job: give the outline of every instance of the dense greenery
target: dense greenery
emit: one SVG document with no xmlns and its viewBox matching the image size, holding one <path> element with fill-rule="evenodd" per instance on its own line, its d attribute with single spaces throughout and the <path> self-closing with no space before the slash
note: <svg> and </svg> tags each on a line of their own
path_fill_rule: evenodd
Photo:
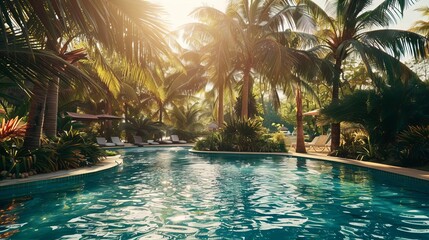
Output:
<svg viewBox="0 0 429 240">
<path fill-rule="evenodd" d="M 11 177 L 14 178 L 26 177 L 38 173 L 44 173 L 61 170 L 70 169 L 93 165 L 102 160 L 107 154 L 88 137 L 83 133 L 72 129 L 62 133 L 57 137 L 53 139 L 44 139 L 40 148 L 30 151 L 22 148 L 23 140 L 23 133 L 19 134 L 14 133 L 7 136 L 3 136 L 0 140 L 1 165 L 0 166 L 1 178 Z"/>
<path fill-rule="evenodd" d="M 272 136 L 266 133 L 266 129 L 264 128 L 259 120 L 255 120 L 249 119 L 245 120 L 241 119 L 232 119 L 231 121 L 226 123 L 224 127 L 218 132 L 210 133 L 205 139 L 197 141 L 193 149 L 207 151 L 227 151 L 250 152 L 287 152 L 285 145 L 285 137 L 283 133 L 276 134 Z"/>
<path fill-rule="evenodd" d="M 429 126 L 429 85 L 415 79 L 411 79 L 404 83 L 398 79 L 390 79 L 388 83 L 384 84 L 378 89 L 356 91 L 352 94 L 345 96 L 341 101 L 336 104 L 332 104 L 324 108 L 321 112 L 338 122 L 349 122 L 359 124 L 363 129 L 365 134 L 358 134 L 361 130 L 354 131 L 355 140 L 347 142 L 346 139 L 351 139 L 344 136 L 344 143 L 337 154 L 346 157 L 352 157 L 360 154 L 361 158 L 364 156 L 381 160 L 388 160 L 389 158 L 404 159 L 404 156 L 410 156 L 409 160 L 401 162 L 407 165 L 417 165 L 425 163 L 418 157 L 411 157 L 413 153 L 411 144 L 406 136 L 411 134 L 411 130 L 407 130 L 411 126 L 420 126 L 422 127 L 411 128 L 416 132 L 424 133 L 425 126 Z M 426 144 L 416 144 L 416 149 L 421 149 L 415 153 L 428 151 L 421 148 L 428 147 Z M 427 136 L 415 134 L 417 142 L 425 140 Z M 364 145 L 361 149 L 354 149 L 349 146 Z M 363 143 L 362 138 L 358 139 L 355 135 L 364 135 Z M 402 136 L 402 140 L 398 140 L 399 136 Z M 357 144 L 360 140 L 362 144 Z"/>
</svg>

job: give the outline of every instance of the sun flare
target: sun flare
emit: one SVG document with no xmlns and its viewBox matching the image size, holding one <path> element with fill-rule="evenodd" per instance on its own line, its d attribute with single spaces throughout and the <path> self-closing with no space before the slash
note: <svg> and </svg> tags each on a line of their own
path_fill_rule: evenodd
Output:
<svg viewBox="0 0 429 240">
<path fill-rule="evenodd" d="M 194 21 L 194 19 L 188 15 L 196 8 L 203 6 L 207 6 L 214 7 L 223 11 L 227 4 L 228 0 L 173 0 L 175 1 L 167 0 L 149 0 L 158 5 L 163 7 L 167 15 L 165 19 L 165 22 L 172 30 L 184 24 Z"/>
</svg>

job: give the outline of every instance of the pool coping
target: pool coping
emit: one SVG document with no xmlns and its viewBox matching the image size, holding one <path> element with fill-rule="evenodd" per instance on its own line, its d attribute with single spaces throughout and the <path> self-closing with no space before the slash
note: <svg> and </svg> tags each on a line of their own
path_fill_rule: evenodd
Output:
<svg viewBox="0 0 429 240">
<path fill-rule="evenodd" d="M 352 159 L 336 157 L 326 156 L 321 154 L 307 153 L 295 153 L 261 152 L 242 152 L 220 151 L 201 151 L 190 149 L 189 151 L 193 153 L 210 154 L 218 154 L 257 155 L 270 155 L 289 156 L 294 157 L 307 158 L 317 160 L 327 161 L 350 165 L 372 169 L 396 174 L 426 181 L 429 181 L 429 172 L 421 170 L 408 168 L 372 162 L 363 161 Z"/>
<path fill-rule="evenodd" d="M 100 162 L 93 166 L 67 170 L 62 170 L 50 173 L 43 173 L 31 176 L 27 178 L 15 179 L 8 179 L 0 181 L 0 188 L 5 187 L 10 187 L 10 186 L 23 184 L 46 180 L 51 180 L 70 177 L 77 176 L 81 176 L 99 172 L 113 168 L 118 166 L 122 164 L 123 162 L 121 155 L 116 155 L 114 156 L 109 156 Z"/>
</svg>

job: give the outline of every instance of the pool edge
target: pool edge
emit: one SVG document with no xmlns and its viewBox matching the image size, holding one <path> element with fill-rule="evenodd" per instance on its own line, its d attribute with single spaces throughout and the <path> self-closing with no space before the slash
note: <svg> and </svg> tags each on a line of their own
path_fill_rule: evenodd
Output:
<svg viewBox="0 0 429 240">
<path fill-rule="evenodd" d="M 50 180 L 54 180 L 64 178 L 94 174 L 100 172 L 117 167 L 123 163 L 123 160 L 120 154 L 115 156 L 110 156 L 93 166 L 80 168 L 76 169 L 56 171 L 57 172 L 38 174 L 39 175 L 34 175 L 28 178 L 16 179 L 9 179 L 0 181 L 0 189 L 8 187 L 17 186 L 22 184 L 26 184 L 34 182 Z"/>
<path fill-rule="evenodd" d="M 287 156 L 305 158 L 334 162 L 339 163 L 356 166 L 387 172 L 397 174 L 403 176 L 414 178 L 422 180 L 429 182 L 429 172 L 421 170 L 415 169 L 405 168 L 397 166 L 390 165 L 372 162 L 369 162 L 352 159 L 334 157 L 308 153 L 307 154 L 295 153 L 289 153 L 267 152 L 241 152 L 219 151 L 201 151 L 190 149 L 189 151 L 193 153 L 210 154 L 226 154 L 249 155 L 270 155 Z"/>
</svg>

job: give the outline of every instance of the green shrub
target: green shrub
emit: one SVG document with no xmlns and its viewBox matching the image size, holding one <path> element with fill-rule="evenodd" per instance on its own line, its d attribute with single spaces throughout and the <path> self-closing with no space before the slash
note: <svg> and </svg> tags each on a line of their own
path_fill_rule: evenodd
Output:
<svg viewBox="0 0 429 240">
<path fill-rule="evenodd" d="M 411 126 L 407 129 L 398 134 L 397 140 L 400 153 L 400 160 L 404 166 L 421 166 L 429 162 L 429 126 Z"/>
<path fill-rule="evenodd" d="M 39 173 L 47 173 L 60 170 L 59 169 L 56 159 L 57 157 L 56 151 L 53 145 L 49 144 L 44 144 L 42 147 L 32 152 L 32 155 L 35 161 L 34 162 L 34 169 Z"/>
<path fill-rule="evenodd" d="M 105 150 L 106 157 L 107 156 L 114 156 L 118 155 L 118 152 L 110 150 Z"/>
<path fill-rule="evenodd" d="M 225 127 L 218 132 L 212 133 L 204 139 L 200 140 L 195 144 L 194 149 L 205 151 L 226 151 L 249 152 L 286 152 L 285 143 L 285 138 L 282 132 L 282 136 L 265 134 L 266 130 L 259 120 L 240 120 L 235 119 L 228 122 Z"/>
</svg>

